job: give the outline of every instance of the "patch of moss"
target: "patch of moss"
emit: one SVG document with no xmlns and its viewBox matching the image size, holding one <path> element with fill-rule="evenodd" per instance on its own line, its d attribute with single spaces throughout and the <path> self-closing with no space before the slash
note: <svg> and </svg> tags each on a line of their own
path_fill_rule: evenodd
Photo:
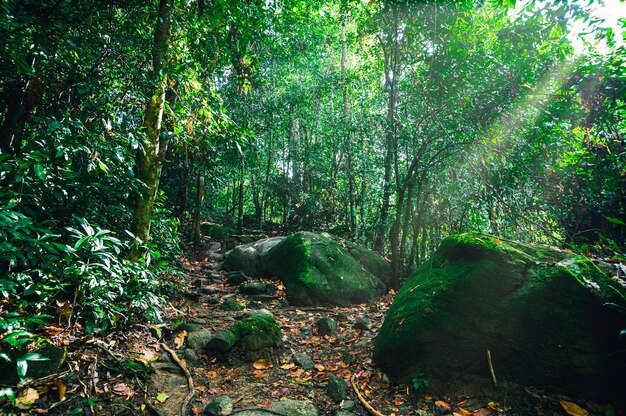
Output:
<svg viewBox="0 0 626 416">
<path fill-rule="evenodd" d="M 234 234 L 237 232 L 234 228 L 214 223 L 207 223 L 209 222 L 201 224 L 201 231 L 202 235 L 210 237 L 217 240 L 222 240 L 226 237 Z"/>
<path fill-rule="evenodd" d="M 282 333 L 278 324 L 271 315 L 256 315 L 244 319 L 233 326 L 231 330 L 241 341 L 245 349 L 254 351 L 271 347 L 279 346 L 282 341 Z"/>
</svg>

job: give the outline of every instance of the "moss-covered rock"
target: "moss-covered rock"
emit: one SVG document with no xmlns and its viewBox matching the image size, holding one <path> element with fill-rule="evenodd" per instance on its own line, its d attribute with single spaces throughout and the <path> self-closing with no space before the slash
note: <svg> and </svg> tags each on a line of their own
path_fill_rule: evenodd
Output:
<svg viewBox="0 0 626 416">
<path fill-rule="evenodd" d="M 201 223 L 201 232 L 203 236 L 208 236 L 214 239 L 218 240 L 222 240 L 228 236 L 236 233 L 235 229 L 231 227 L 209 222 Z"/>
<path fill-rule="evenodd" d="M 269 252 L 266 262 L 268 269 L 285 283 L 287 299 L 294 304 L 313 305 L 338 305 L 343 306 L 355 303 L 372 302 L 379 298 L 386 290 L 385 285 L 377 278 L 369 272 L 340 244 L 325 236 L 308 232 L 299 232 L 284 239 Z"/>
<path fill-rule="evenodd" d="M 490 379 L 487 350 L 498 378 L 555 391 L 600 397 L 618 384 L 610 383 L 617 367 L 612 364 L 610 354 L 616 347 L 620 329 L 624 328 L 624 317 L 602 305 L 623 288 L 608 278 L 585 257 L 543 247 L 503 241 L 473 232 L 445 238 L 430 261 L 414 272 L 400 290 L 388 312 L 375 344 L 374 359 L 383 370 L 396 379 L 407 381 L 415 374 L 423 371 L 430 380 L 450 380 L 455 374 L 468 373 Z"/>
<path fill-rule="evenodd" d="M 366 248 L 348 240 L 333 236 L 333 238 L 346 248 L 353 257 L 360 263 L 363 268 L 378 278 L 388 287 L 390 276 L 390 262 L 378 254 Z"/>
</svg>

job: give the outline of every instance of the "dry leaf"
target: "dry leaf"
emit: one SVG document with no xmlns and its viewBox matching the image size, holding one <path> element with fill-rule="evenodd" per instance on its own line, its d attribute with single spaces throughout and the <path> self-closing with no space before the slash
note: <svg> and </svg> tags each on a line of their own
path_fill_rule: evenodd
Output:
<svg viewBox="0 0 626 416">
<path fill-rule="evenodd" d="M 473 413 L 464 409 L 460 408 L 453 413 L 453 416 L 472 416 L 473 414 Z"/>
<path fill-rule="evenodd" d="M 258 370 L 267 369 L 272 367 L 272 364 L 268 361 L 264 359 L 259 359 L 253 363 L 253 368 L 257 369 Z"/>
<path fill-rule="evenodd" d="M 208 371 L 206 374 L 209 379 L 214 379 L 218 377 L 218 373 L 215 371 Z"/>
<path fill-rule="evenodd" d="M 576 416 L 589 416 L 589 412 L 574 403 L 562 400 L 561 399 L 560 403 L 563 408 L 569 415 Z"/>
<path fill-rule="evenodd" d="M 256 370 L 251 373 L 254 377 L 259 379 L 268 378 L 269 376 L 270 375 L 266 373 L 261 370 Z"/>
<path fill-rule="evenodd" d="M 285 364 L 280 367 L 282 369 L 289 370 L 294 368 L 295 366 L 295 364 L 293 363 L 287 363 L 289 364 Z"/>
<path fill-rule="evenodd" d="M 162 392 L 158 392 L 156 398 L 160 403 L 164 403 L 169 397 L 168 395 Z"/>
<path fill-rule="evenodd" d="M 435 401 L 435 406 L 439 407 L 443 407 L 447 410 L 449 411 L 451 410 L 451 406 L 447 403 L 443 401 L 439 400 L 440 401 Z"/>
<path fill-rule="evenodd" d="M 53 378 L 53 382 L 57 389 L 59 400 L 60 401 L 64 401 L 67 388 L 65 384 L 60 380 L 57 378 Z"/>
<path fill-rule="evenodd" d="M 325 367 L 323 365 L 319 364 L 315 364 L 314 367 L 319 371 L 324 371 L 325 369 Z"/>
<path fill-rule="evenodd" d="M 393 399 L 393 403 L 397 406 L 399 406 L 403 404 L 406 400 L 403 398 L 397 397 Z"/>
<path fill-rule="evenodd" d="M 35 389 L 31 388 L 23 389 L 17 397 L 15 402 L 15 406 L 22 408 L 27 408 L 36 402 L 35 401 L 39 399 L 39 394 Z"/>
<path fill-rule="evenodd" d="M 178 333 L 174 340 L 175 347 L 176 349 L 180 349 L 184 344 L 186 336 L 187 336 L 187 331 L 183 331 L 179 333 Z"/>
<path fill-rule="evenodd" d="M 114 394 L 122 396 L 129 396 L 133 394 L 133 390 L 127 385 L 123 383 L 118 383 L 114 385 L 112 389 Z"/>
</svg>

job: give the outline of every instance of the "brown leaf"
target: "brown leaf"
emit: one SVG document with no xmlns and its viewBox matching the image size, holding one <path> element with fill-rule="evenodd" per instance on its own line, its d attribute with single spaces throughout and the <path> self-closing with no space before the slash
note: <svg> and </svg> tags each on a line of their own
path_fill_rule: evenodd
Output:
<svg viewBox="0 0 626 416">
<path fill-rule="evenodd" d="M 259 379 L 268 378 L 269 376 L 270 375 L 261 370 L 256 370 L 251 373 L 254 377 Z"/>
<path fill-rule="evenodd" d="M 474 415 L 473 413 L 464 409 L 460 408 L 453 413 L 453 416 L 470 416 Z"/>
<path fill-rule="evenodd" d="M 560 403 L 563 408 L 566 412 L 567 413 L 572 416 L 589 416 L 589 412 L 574 403 L 562 400 L 561 399 Z"/>
<path fill-rule="evenodd" d="M 112 389 L 114 394 L 122 396 L 128 396 L 133 395 L 133 390 L 127 385 L 123 383 L 118 383 L 114 385 Z"/>
<path fill-rule="evenodd" d="M 267 369 L 272 367 L 272 364 L 268 361 L 264 359 L 259 359 L 253 363 L 253 368 L 257 369 L 258 370 Z"/>
<path fill-rule="evenodd" d="M 444 407 L 447 411 L 451 410 L 451 405 L 443 401 L 439 400 L 437 401 L 435 401 L 435 406 L 440 407 Z"/>
<path fill-rule="evenodd" d="M 56 386 L 59 399 L 59 401 L 64 401 L 67 388 L 65 384 L 60 380 L 58 378 L 54 378 L 53 381 L 54 385 Z"/>
<path fill-rule="evenodd" d="M 178 333 L 174 340 L 174 344 L 176 349 L 179 349 L 184 345 L 186 336 L 187 336 L 187 331 L 182 331 Z"/>
<path fill-rule="evenodd" d="M 319 371 L 324 371 L 325 369 L 325 367 L 323 365 L 319 364 L 314 364 L 315 368 Z"/>
</svg>

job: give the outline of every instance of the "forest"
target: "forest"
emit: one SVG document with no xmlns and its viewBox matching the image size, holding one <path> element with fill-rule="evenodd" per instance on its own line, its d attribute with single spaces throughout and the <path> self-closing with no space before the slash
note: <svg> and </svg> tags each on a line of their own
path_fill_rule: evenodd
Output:
<svg viewBox="0 0 626 416">
<path fill-rule="evenodd" d="M 0 255 L 0 414 L 103 415 L 433 415 L 626 415 L 626 70 L 626 3 L 620 0 L 431 0 L 0 0 Z"/>
</svg>

